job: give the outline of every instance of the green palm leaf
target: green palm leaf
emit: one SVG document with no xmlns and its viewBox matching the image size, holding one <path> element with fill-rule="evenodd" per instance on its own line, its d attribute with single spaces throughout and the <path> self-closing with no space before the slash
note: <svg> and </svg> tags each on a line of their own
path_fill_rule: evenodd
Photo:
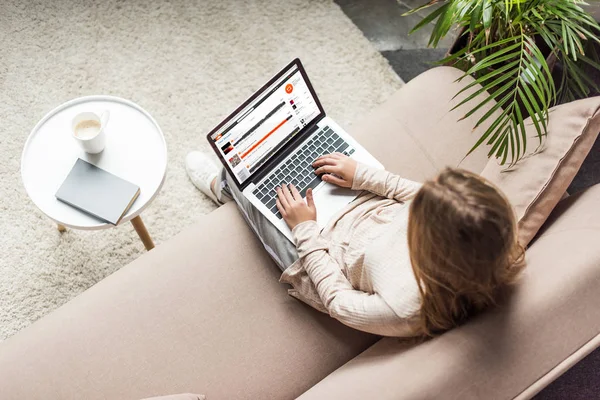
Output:
<svg viewBox="0 0 600 400">
<path fill-rule="evenodd" d="M 531 38 L 523 34 L 510 38 L 511 45 L 491 54 L 470 68 L 466 73 L 477 76 L 481 69 L 487 70 L 492 66 L 499 64 L 498 60 L 510 62 L 486 74 L 482 74 L 474 81 L 482 87 L 456 105 L 453 109 L 464 106 L 485 90 L 490 91 L 491 95 L 486 99 L 473 106 L 461 119 L 470 117 L 494 99 L 495 103 L 487 109 L 475 124 L 475 128 L 481 126 L 503 107 L 504 111 L 499 118 L 506 119 L 502 121 L 492 121 L 482 136 L 482 140 L 477 142 L 468 154 L 472 152 L 488 138 L 492 137 L 490 154 L 503 159 L 502 163 L 509 161 L 511 166 L 518 162 L 525 154 L 527 147 L 527 136 L 524 120 L 528 114 L 532 116 L 533 126 L 539 138 L 546 136 L 549 100 L 554 90 L 553 81 L 545 59 Z M 505 41 L 504 46 L 510 41 Z M 476 87 L 472 83 L 470 87 Z"/>
<path fill-rule="evenodd" d="M 462 87 L 453 98 L 458 100 L 452 110 L 466 108 L 461 118 L 478 117 L 474 128 L 482 128 L 481 135 L 466 156 L 483 145 L 489 146 L 488 157 L 494 156 L 503 165 L 513 166 L 527 155 L 529 130 L 533 130 L 538 140 L 537 151 L 547 135 L 548 121 L 548 110 L 558 101 L 570 100 L 587 96 L 593 90 L 600 91 L 600 87 L 587 74 L 587 69 L 600 69 L 600 57 L 592 44 L 600 42 L 600 26 L 589 14 L 580 7 L 581 0 L 434 0 L 410 12 L 424 9 L 438 3 L 444 3 L 422 20 L 413 30 L 417 30 L 431 23 L 435 24 L 428 44 L 435 47 L 455 26 L 461 30 L 462 47 L 439 62 L 460 67 L 465 73 L 458 81 L 470 75 L 475 79 Z M 552 74 L 551 67 L 557 59 L 562 66 L 555 79 Z M 546 53 L 542 52 L 540 45 L 547 49 Z M 551 66 L 546 57 L 551 55 Z M 532 122 L 525 123 L 528 116 Z"/>
</svg>

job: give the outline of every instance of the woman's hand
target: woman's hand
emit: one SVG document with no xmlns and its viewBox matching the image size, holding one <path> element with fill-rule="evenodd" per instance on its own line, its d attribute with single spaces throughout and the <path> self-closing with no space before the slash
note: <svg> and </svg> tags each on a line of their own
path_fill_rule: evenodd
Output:
<svg viewBox="0 0 600 400">
<path fill-rule="evenodd" d="M 352 187 L 354 175 L 357 167 L 357 162 L 351 158 L 338 152 L 322 156 L 318 158 L 313 162 L 312 166 L 317 169 L 314 172 L 318 175 L 322 175 L 321 179 L 326 182 L 334 184 L 341 187 L 350 188 Z"/>
<path fill-rule="evenodd" d="M 313 197 L 312 189 L 308 189 L 306 193 L 306 203 L 302 198 L 299 192 L 295 186 L 290 184 L 289 186 L 284 184 L 280 187 L 275 188 L 278 196 L 276 200 L 277 207 L 287 225 L 292 229 L 297 225 L 303 222 L 311 220 L 316 221 L 316 209 Z"/>
</svg>

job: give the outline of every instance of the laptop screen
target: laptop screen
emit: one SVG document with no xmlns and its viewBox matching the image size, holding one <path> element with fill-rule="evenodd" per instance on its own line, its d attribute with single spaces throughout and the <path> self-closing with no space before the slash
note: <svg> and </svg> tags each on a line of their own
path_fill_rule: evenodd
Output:
<svg viewBox="0 0 600 400">
<path fill-rule="evenodd" d="M 290 67 L 278 74 L 279 78 L 256 94 L 254 99 L 240 110 L 229 117 L 225 124 L 212 133 L 210 137 L 239 184 L 246 181 L 279 150 L 302 130 L 307 125 L 320 115 L 320 108 L 297 63 L 292 63 Z"/>
</svg>

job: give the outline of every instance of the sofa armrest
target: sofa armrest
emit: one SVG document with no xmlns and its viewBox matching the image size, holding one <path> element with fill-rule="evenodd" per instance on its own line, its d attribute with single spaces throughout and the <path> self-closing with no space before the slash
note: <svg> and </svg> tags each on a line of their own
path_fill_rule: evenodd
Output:
<svg viewBox="0 0 600 400">
<path fill-rule="evenodd" d="M 561 201 L 536 240 L 526 252 L 527 267 L 520 283 L 505 304 L 436 339 L 417 345 L 407 345 L 393 339 L 384 339 L 330 375 L 302 396 L 302 400 L 330 398 L 359 399 L 369 398 L 386 399 L 507 399 L 517 397 L 530 386 L 536 384 L 536 391 L 529 390 L 520 398 L 528 398 L 543 387 L 537 381 L 548 383 L 544 375 L 552 373 L 553 368 L 591 341 L 600 333 L 600 251 L 598 240 L 600 233 L 600 184 Z"/>
<path fill-rule="evenodd" d="M 462 121 L 458 121 L 470 108 L 471 104 L 477 104 L 489 96 L 487 92 L 482 93 L 471 102 L 453 111 L 449 111 L 463 99 L 482 87 L 477 85 L 453 100 L 453 96 L 463 87 L 474 80 L 469 75 L 460 82 L 455 81 L 465 73 L 453 67 L 439 67 L 428 70 L 405 85 L 394 94 L 386 102 L 369 113 L 362 119 L 348 129 L 351 134 L 390 170 L 416 181 L 422 181 L 433 176 L 445 166 L 459 166 L 477 173 L 481 172 L 488 161 L 487 154 L 488 149 L 482 146 L 463 161 L 466 154 L 485 130 L 500 114 L 502 110 L 497 110 L 489 119 L 478 128 L 473 130 L 477 120 L 494 106 L 495 102 L 491 101 L 471 116 Z"/>
</svg>

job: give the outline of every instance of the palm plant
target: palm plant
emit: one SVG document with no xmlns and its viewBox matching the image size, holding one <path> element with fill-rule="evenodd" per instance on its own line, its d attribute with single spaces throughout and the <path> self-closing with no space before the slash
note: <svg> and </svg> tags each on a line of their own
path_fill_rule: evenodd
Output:
<svg viewBox="0 0 600 400">
<path fill-rule="evenodd" d="M 525 120 L 529 116 L 537 134 L 539 150 L 547 133 L 548 109 L 557 103 L 587 97 L 592 90 L 599 92 L 599 87 L 586 72 L 586 68 L 600 69 L 600 59 L 594 45 L 600 42 L 598 35 L 600 27 L 590 14 L 580 7 L 587 4 L 580 0 L 432 0 L 408 13 L 412 13 L 436 5 L 440 5 L 415 26 L 411 32 L 436 21 L 429 42 L 435 48 L 453 27 L 458 27 L 461 33 L 451 53 L 439 63 L 456 66 L 466 72 L 463 77 L 471 74 L 476 80 L 460 90 L 457 96 L 479 84 L 483 87 L 471 93 L 454 108 L 460 107 L 472 101 L 486 89 L 491 95 L 483 101 L 474 105 L 461 119 L 467 118 L 493 99 L 495 103 L 477 122 L 474 129 L 492 116 L 499 109 L 501 113 L 484 132 L 467 155 L 484 143 L 490 146 L 488 157 L 495 156 L 503 166 L 508 162 L 510 168 L 525 156 L 527 148 L 527 138 Z"/>
</svg>

